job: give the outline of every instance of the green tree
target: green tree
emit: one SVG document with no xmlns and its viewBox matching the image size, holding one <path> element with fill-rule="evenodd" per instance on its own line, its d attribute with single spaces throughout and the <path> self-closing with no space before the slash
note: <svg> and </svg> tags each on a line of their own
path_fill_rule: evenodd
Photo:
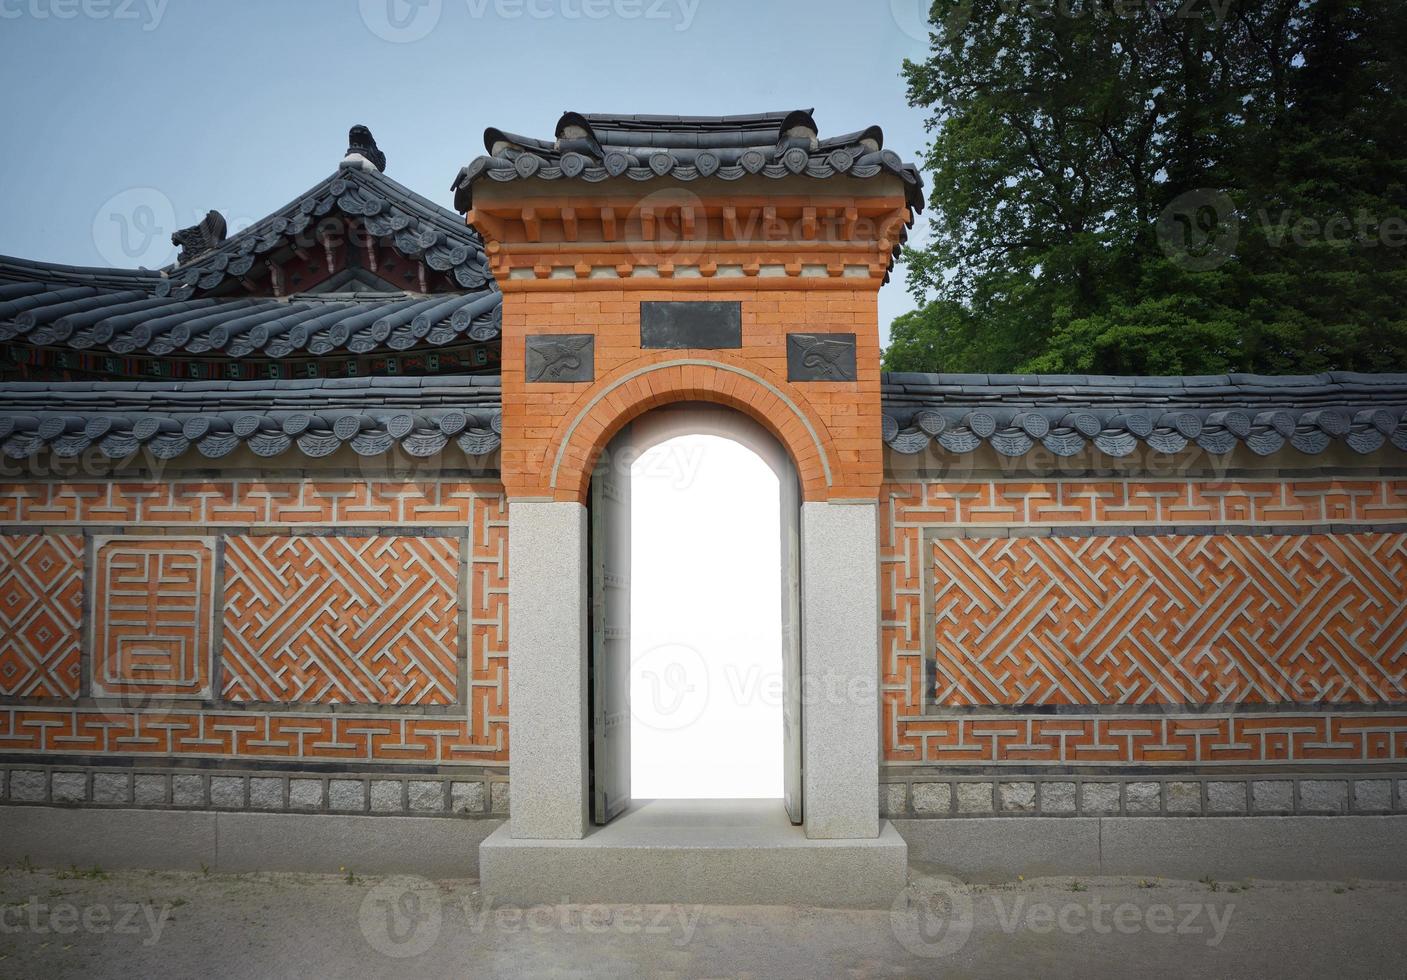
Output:
<svg viewBox="0 0 1407 980">
<path fill-rule="evenodd" d="M 1187 374 L 1244 371 L 1401 370 L 1407 367 L 1407 193 L 1407 35 L 1407 0 L 1139 0 L 936 0 L 929 58 L 904 64 L 910 103 L 929 110 L 932 244 L 905 252 L 909 288 L 923 305 L 894 321 L 884 364 L 890 370 Z"/>
</svg>

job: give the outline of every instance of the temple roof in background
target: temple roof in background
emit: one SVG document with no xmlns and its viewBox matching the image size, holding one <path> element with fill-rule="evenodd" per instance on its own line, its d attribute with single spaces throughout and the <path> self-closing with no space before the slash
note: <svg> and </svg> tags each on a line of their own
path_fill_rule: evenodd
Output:
<svg viewBox="0 0 1407 980">
<path fill-rule="evenodd" d="M 864 179 L 888 173 L 904 180 L 908 205 L 917 212 L 923 208 L 922 180 L 917 169 L 883 146 L 883 132 L 878 126 L 822 139 L 810 109 L 785 112 L 724 116 L 616 115 L 567 112 L 560 117 L 552 139 L 525 137 L 490 127 L 484 135 L 486 153 L 463 168 L 453 184 L 456 209 L 467 212 L 472 206 L 473 183 L 482 177 L 498 181 L 576 179 L 595 182 L 617 179 L 644 181 L 667 177 L 681 182 L 707 178 L 734 180 L 754 175 L 771 178 L 806 177 L 821 179 L 843 176 Z"/>
<path fill-rule="evenodd" d="M 7 350 L 0 371 L 9 376 L 240 379 L 496 370 L 502 299 L 489 269 L 480 237 L 458 215 L 401 186 L 378 169 L 385 161 L 364 127 L 356 127 L 347 154 L 335 172 L 269 216 L 227 238 L 219 212 L 172 236 L 183 252 L 174 265 L 158 271 L 85 268 L 0 257 L 0 341 Z"/>
</svg>

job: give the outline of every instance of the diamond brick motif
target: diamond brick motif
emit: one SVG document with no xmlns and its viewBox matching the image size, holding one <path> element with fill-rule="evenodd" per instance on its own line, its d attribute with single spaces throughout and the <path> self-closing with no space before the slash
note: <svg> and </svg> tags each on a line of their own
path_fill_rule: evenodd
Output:
<svg viewBox="0 0 1407 980">
<path fill-rule="evenodd" d="M 21 534 L 0 536 L 0 694 L 27 697 L 71 699 L 79 695 L 80 628 L 83 592 L 83 543 L 80 535 Z"/>
</svg>

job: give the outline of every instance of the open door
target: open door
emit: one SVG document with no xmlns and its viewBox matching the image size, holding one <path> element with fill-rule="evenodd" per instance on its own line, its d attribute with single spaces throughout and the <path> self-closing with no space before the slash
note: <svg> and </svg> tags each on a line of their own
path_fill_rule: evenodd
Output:
<svg viewBox="0 0 1407 980">
<path fill-rule="evenodd" d="M 799 532 L 800 490 L 796 473 L 786 458 L 779 472 L 781 559 L 781 623 L 783 680 L 784 802 L 790 822 L 800 825 L 803 820 L 802 777 L 802 702 L 800 589 L 799 584 L 800 536 Z"/>
<path fill-rule="evenodd" d="M 592 796 L 592 820 L 601 826 L 625 810 L 630 802 L 630 687 L 631 683 L 630 600 L 631 518 L 630 426 L 626 427 L 612 442 L 592 476 L 589 511 L 592 604 L 591 608 Z"/>
</svg>

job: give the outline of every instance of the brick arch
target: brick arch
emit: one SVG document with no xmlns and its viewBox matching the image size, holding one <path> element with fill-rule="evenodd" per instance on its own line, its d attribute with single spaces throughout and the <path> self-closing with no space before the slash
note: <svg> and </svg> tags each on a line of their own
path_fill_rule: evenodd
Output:
<svg viewBox="0 0 1407 980">
<path fill-rule="evenodd" d="M 624 374 L 601 387 L 566 424 L 549 459 L 548 486 L 555 500 L 585 501 L 594 464 L 610 440 L 631 420 L 653 409 L 677 402 L 705 402 L 735 409 L 760 424 L 785 448 L 795 464 L 804 500 L 824 500 L 835 482 L 828 438 L 791 395 L 772 382 L 743 367 L 712 359 L 681 358 L 648 365 Z"/>
</svg>

